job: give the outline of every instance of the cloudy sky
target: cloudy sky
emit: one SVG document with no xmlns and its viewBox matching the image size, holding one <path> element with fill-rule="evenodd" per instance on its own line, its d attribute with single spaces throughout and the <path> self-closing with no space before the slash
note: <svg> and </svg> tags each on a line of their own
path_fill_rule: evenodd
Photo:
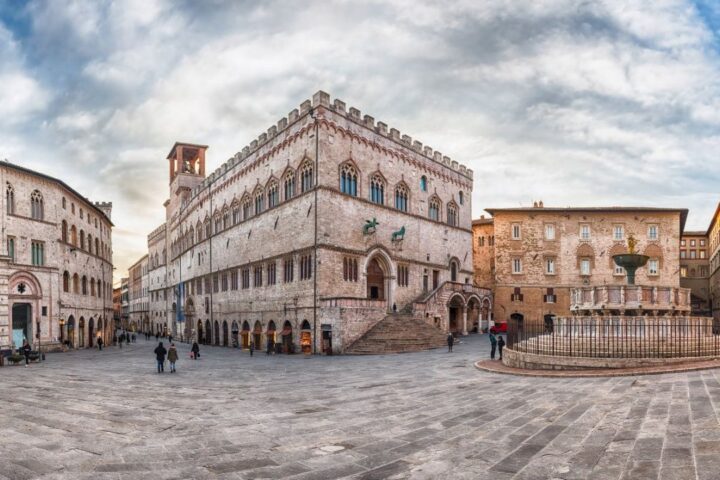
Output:
<svg viewBox="0 0 720 480">
<path fill-rule="evenodd" d="M 720 3 L 673 0 L 637 1 L 419 1 L 196 1 L 146 0 L 30 1 L 0 0 L 0 158 L 57 176 L 93 200 L 113 201 L 114 247 L 118 277 L 146 250 L 146 235 L 164 220 L 163 202 L 167 195 L 166 153 L 175 140 L 208 144 L 209 169 L 215 168 L 320 88 L 474 169 L 473 212 L 478 217 L 485 207 L 528 205 L 541 198 L 546 206 L 634 205 L 690 208 L 688 229 L 705 229 L 720 195 Z"/>
</svg>

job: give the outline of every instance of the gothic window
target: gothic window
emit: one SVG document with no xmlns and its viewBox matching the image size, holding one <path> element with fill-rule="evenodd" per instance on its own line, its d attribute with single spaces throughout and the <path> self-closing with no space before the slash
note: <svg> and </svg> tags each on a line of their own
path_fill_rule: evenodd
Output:
<svg viewBox="0 0 720 480">
<path fill-rule="evenodd" d="M 83 295 L 87 295 L 88 293 L 87 282 L 87 278 L 84 274 L 82 277 L 82 284 L 81 282 L 82 288 L 82 293 Z"/>
<path fill-rule="evenodd" d="M 278 186 L 277 182 L 274 179 L 269 182 L 267 189 L 267 204 L 268 208 L 273 208 L 278 205 L 279 201 L 279 197 Z"/>
<path fill-rule="evenodd" d="M 96 296 L 95 281 L 95 279 L 91 278 L 90 283 L 90 292 L 91 296 Z M 98 292 L 99 290 L 100 285 L 98 283 Z"/>
<path fill-rule="evenodd" d="M 31 218 L 38 220 L 43 220 L 44 216 L 44 206 L 42 194 L 38 190 L 34 190 L 31 195 Z"/>
<path fill-rule="evenodd" d="M 384 187 L 385 183 L 383 177 L 379 173 L 375 173 L 370 180 L 370 187 L 371 195 L 370 200 L 374 203 L 382 205 L 384 204 Z"/>
<path fill-rule="evenodd" d="M 294 278 L 294 261 L 292 257 L 285 259 L 284 264 L 284 282 L 289 283 L 293 282 Z"/>
<path fill-rule="evenodd" d="M 402 211 L 406 212 L 408 211 L 408 207 L 409 191 L 407 187 L 403 182 L 396 187 L 395 192 L 395 208 Z"/>
<path fill-rule="evenodd" d="M 39 266 L 44 265 L 44 242 L 32 241 L 31 244 L 31 261 L 32 265 Z"/>
<path fill-rule="evenodd" d="M 211 237 L 211 222 L 209 217 L 206 217 L 204 223 L 204 231 L 205 229 L 204 237 L 208 239 Z"/>
<path fill-rule="evenodd" d="M 198 221 L 196 225 L 196 242 L 198 243 L 202 242 L 203 238 L 203 231 L 202 224 Z"/>
<path fill-rule="evenodd" d="M 61 240 L 66 243 L 67 243 L 68 239 L 68 232 L 67 223 L 64 219 L 61 224 Z"/>
<path fill-rule="evenodd" d="M 353 196 L 357 196 L 357 182 L 358 176 L 357 171 L 353 165 L 349 163 L 345 163 L 345 164 L 341 166 L 340 183 L 340 187 L 341 193 Z"/>
<path fill-rule="evenodd" d="M 230 211 L 226 206 L 223 211 L 223 229 L 229 228 L 230 224 Z"/>
<path fill-rule="evenodd" d="M 85 250 L 85 234 L 84 230 L 81 229 L 80 232 L 80 249 Z"/>
<path fill-rule="evenodd" d="M 407 287 L 409 284 L 409 267 L 406 265 L 398 265 L 398 286 L 403 287 Z"/>
<path fill-rule="evenodd" d="M 252 203 L 250 198 L 249 195 L 245 195 L 242 201 L 243 220 L 247 220 L 251 217 L 252 213 Z"/>
<path fill-rule="evenodd" d="M 255 201 L 255 215 L 257 215 L 263 212 L 264 210 L 264 196 L 262 191 L 261 191 L 257 193 L 256 192 Z"/>
<path fill-rule="evenodd" d="M 190 227 L 190 228 L 187 235 L 187 240 L 188 246 L 194 245 L 193 244 L 195 239 L 195 232 L 193 227 Z M 157 266 L 157 253 L 155 259 L 156 265 L 154 266 Z"/>
<path fill-rule="evenodd" d="M 222 225 L 220 213 L 216 211 L 215 215 L 214 216 L 214 233 L 217 234 L 222 230 Z"/>
<path fill-rule="evenodd" d="M 430 200 L 429 205 L 429 209 L 428 213 L 431 220 L 438 221 L 440 220 L 440 209 L 441 203 L 439 199 L 434 195 Z"/>
<path fill-rule="evenodd" d="M 262 266 L 256 266 L 254 269 L 254 282 L 253 286 L 256 287 L 261 287 L 263 284 L 263 270 Z"/>
<path fill-rule="evenodd" d="M 300 257 L 300 280 L 304 280 L 312 278 L 312 255 L 304 255 Z"/>
<path fill-rule="evenodd" d="M 271 262 L 267 264 L 267 285 L 275 285 L 276 283 L 276 264 L 275 262 Z"/>
<path fill-rule="evenodd" d="M 100 249 L 100 243 L 98 239 L 96 237 L 95 242 L 95 249 L 96 255 L 102 255 L 103 253 Z"/>
<path fill-rule="evenodd" d="M 452 202 L 447 205 L 447 221 L 448 225 L 453 226 L 458 226 L 458 210 L 456 205 Z"/>
<path fill-rule="evenodd" d="M 358 282 L 358 266 L 357 259 L 353 258 L 345 257 L 343 260 L 343 280 L 345 281 Z"/>
<path fill-rule="evenodd" d="M 92 254 L 93 249 L 92 236 L 89 234 L 88 233 L 87 240 L 88 252 Z"/>
<path fill-rule="evenodd" d="M 420 179 L 420 187 L 421 191 L 426 192 L 427 190 L 427 177 L 423 175 Z"/>
<path fill-rule="evenodd" d="M 15 214 L 14 190 L 13 186 L 8 182 L 6 184 L 6 206 L 8 214 Z"/>
<path fill-rule="evenodd" d="M 78 274 L 76 272 L 73 277 L 73 293 L 78 294 L 80 293 L 80 279 Z"/>
<path fill-rule="evenodd" d="M 68 291 L 69 293 L 70 283 L 70 276 L 68 271 L 64 271 L 63 276 L 63 291 L 67 293 Z"/>
<path fill-rule="evenodd" d="M 238 225 L 241 221 L 241 211 L 239 203 L 235 201 L 232 206 L 232 219 L 233 225 Z"/>
<path fill-rule="evenodd" d="M 288 200 L 294 197 L 295 193 L 295 173 L 291 171 L 285 175 L 283 180 L 284 194 L 284 200 Z"/>
<path fill-rule="evenodd" d="M 311 161 L 307 161 L 300 167 L 301 185 L 301 192 L 306 192 L 310 190 L 313 186 L 313 179 L 314 181 L 313 172 L 313 167 Z"/>
</svg>

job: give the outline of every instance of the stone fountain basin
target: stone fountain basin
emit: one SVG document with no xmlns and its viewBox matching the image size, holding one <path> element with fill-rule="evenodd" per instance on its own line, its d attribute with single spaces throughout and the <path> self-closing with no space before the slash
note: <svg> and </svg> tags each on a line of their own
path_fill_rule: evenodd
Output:
<svg viewBox="0 0 720 480">
<path fill-rule="evenodd" d="M 615 255 L 612 257 L 616 265 L 620 266 L 624 268 L 632 267 L 636 268 L 641 267 L 645 265 L 649 259 L 649 257 L 645 255 L 635 254 L 622 254 L 618 255 Z"/>
</svg>

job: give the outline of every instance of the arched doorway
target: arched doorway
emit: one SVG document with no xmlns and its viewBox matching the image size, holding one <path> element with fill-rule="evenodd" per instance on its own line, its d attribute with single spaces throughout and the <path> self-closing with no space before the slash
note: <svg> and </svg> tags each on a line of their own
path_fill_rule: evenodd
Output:
<svg viewBox="0 0 720 480">
<path fill-rule="evenodd" d="M 515 321 L 518 329 L 522 328 L 524 319 L 524 316 L 520 313 L 514 313 L 510 315 L 510 319 Z"/>
<path fill-rule="evenodd" d="M 32 344 L 32 308 L 30 303 L 15 303 L 12 307 L 12 340 L 15 348 L 21 348 L 23 345 L 23 341 L 26 340 Z"/>
<path fill-rule="evenodd" d="M 455 294 L 450 299 L 448 303 L 448 330 L 450 333 L 457 334 L 462 333 L 463 311 L 465 307 L 464 298 L 459 294 Z"/>
<path fill-rule="evenodd" d="M 294 353 L 293 338 L 292 326 L 290 322 L 286 320 L 283 325 L 283 329 L 281 333 L 282 339 L 282 351 L 287 354 Z"/>
<path fill-rule="evenodd" d="M 467 305 L 467 330 L 472 332 L 477 333 L 481 332 L 481 314 L 480 299 L 472 295 L 468 300 Z"/>
<path fill-rule="evenodd" d="M 256 321 L 253 328 L 253 343 L 255 349 L 262 349 L 262 326 L 260 322 Z"/>
<path fill-rule="evenodd" d="M 269 345 L 270 351 L 274 347 L 275 341 L 276 326 L 275 321 L 271 320 L 268 324 L 266 335 L 266 343 L 269 344 L 264 346 L 267 350 Z"/>
<path fill-rule="evenodd" d="M 218 321 L 216 320 L 214 323 L 214 332 L 213 330 L 214 345 L 219 346 L 220 344 L 220 330 Z"/>
<path fill-rule="evenodd" d="M 209 319 L 207 319 L 205 323 L 205 339 L 204 343 L 207 345 L 212 345 L 212 325 Z"/>
<path fill-rule="evenodd" d="M 310 325 L 307 320 L 303 320 L 301 327 L 300 342 L 301 349 L 304 354 L 308 354 L 312 353 L 312 330 Z"/>
<path fill-rule="evenodd" d="M 67 321 L 67 340 L 69 348 L 74 348 L 75 342 L 75 321 L 74 316 L 70 315 Z"/>
<path fill-rule="evenodd" d="M 248 322 L 244 321 L 242 325 L 241 340 L 241 347 L 245 349 L 249 348 L 250 342 L 250 327 Z"/>
<path fill-rule="evenodd" d="M 83 317 L 80 317 L 78 325 L 78 347 L 80 348 L 84 348 L 85 344 L 85 321 Z"/>
<path fill-rule="evenodd" d="M 222 330 L 223 335 L 222 336 L 222 344 L 225 348 L 229 346 L 229 333 L 227 321 L 223 321 Z"/>
<path fill-rule="evenodd" d="M 367 284 L 367 298 L 375 300 L 385 300 L 385 273 L 377 258 L 372 258 L 368 263 L 366 272 Z"/>
<path fill-rule="evenodd" d="M 201 320 L 198 320 L 197 323 L 197 340 L 196 338 L 197 343 L 202 344 L 204 339 L 203 324 Z"/>
<path fill-rule="evenodd" d="M 239 327 L 237 322 L 233 320 L 231 327 L 231 339 L 233 348 L 237 348 L 239 344 Z"/>
<path fill-rule="evenodd" d="M 94 344 L 94 336 L 95 332 L 94 323 L 94 319 L 91 317 L 88 321 L 88 348 L 92 348 Z"/>
</svg>

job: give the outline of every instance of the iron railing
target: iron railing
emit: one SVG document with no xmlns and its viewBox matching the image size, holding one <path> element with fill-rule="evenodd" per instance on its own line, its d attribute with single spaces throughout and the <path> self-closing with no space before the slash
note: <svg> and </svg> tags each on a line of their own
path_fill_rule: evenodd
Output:
<svg viewBox="0 0 720 480">
<path fill-rule="evenodd" d="M 680 317 L 594 316 L 592 317 L 577 317 L 555 318 L 553 322 L 539 323 L 531 323 L 514 320 L 508 320 L 507 341 L 507 348 L 520 352 L 540 355 L 601 358 L 664 358 L 709 357 L 720 356 L 720 325 L 710 317 Z"/>
</svg>

